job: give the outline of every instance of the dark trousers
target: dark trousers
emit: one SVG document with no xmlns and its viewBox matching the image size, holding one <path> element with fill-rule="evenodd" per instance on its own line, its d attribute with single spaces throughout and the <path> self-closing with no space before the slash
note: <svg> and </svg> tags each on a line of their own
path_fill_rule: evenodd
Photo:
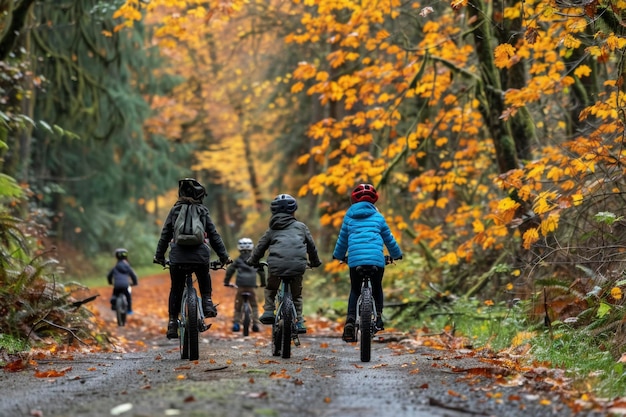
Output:
<svg viewBox="0 0 626 417">
<path fill-rule="evenodd" d="M 212 291 L 211 281 L 209 271 L 209 266 L 206 264 L 188 264 L 184 265 L 170 265 L 171 290 L 170 290 L 168 308 L 169 316 L 172 320 L 177 318 L 181 308 L 181 300 L 185 285 L 185 278 L 187 270 L 193 272 L 196 276 L 200 293 L 202 297 L 211 297 Z"/>
<path fill-rule="evenodd" d="M 287 278 L 289 283 L 293 301 L 299 321 L 303 321 L 303 302 L 302 298 L 303 282 L 303 276 L 293 276 Z M 274 311 L 275 305 L 275 299 L 281 284 L 281 279 L 277 276 L 269 276 L 267 280 L 267 285 L 264 291 L 265 300 L 264 305 L 264 311 Z"/>
<path fill-rule="evenodd" d="M 362 281 L 360 275 L 356 270 L 356 267 L 351 267 L 349 271 L 350 277 L 351 288 L 348 303 L 348 309 L 347 316 L 353 320 L 355 319 L 357 302 L 361 292 L 361 287 Z M 376 306 L 377 314 L 380 316 L 383 310 L 383 298 L 382 281 L 384 273 L 384 268 L 379 267 L 375 274 L 374 273 L 371 279 L 372 293 Z"/>
<path fill-rule="evenodd" d="M 125 295 L 127 297 L 128 305 L 128 311 L 132 311 L 132 305 L 131 294 L 127 286 L 123 288 L 115 288 L 114 287 L 112 300 L 111 299 L 112 308 L 115 309 L 114 299 L 113 298 L 115 298 L 121 295 Z"/>
</svg>

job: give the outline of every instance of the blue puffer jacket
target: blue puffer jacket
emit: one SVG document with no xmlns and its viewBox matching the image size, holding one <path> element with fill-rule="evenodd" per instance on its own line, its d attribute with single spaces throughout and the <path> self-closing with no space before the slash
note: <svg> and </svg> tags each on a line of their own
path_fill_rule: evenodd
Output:
<svg viewBox="0 0 626 417">
<path fill-rule="evenodd" d="M 333 254 L 333 258 L 343 260 L 348 254 L 348 267 L 354 267 L 364 265 L 374 265 L 380 267 L 385 267 L 384 252 L 384 244 L 393 260 L 401 257 L 402 253 L 384 218 L 373 204 L 368 202 L 357 202 L 348 209 L 344 218 Z"/>
</svg>

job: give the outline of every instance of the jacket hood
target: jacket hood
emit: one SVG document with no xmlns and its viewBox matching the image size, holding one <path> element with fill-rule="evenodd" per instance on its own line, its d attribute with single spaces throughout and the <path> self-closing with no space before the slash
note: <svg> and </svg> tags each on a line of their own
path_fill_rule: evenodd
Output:
<svg viewBox="0 0 626 417">
<path fill-rule="evenodd" d="M 131 268 L 129 264 L 126 262 L 122 260 L 118 261 L 115 267 L 115 269 L 121 273 L 122 273 L 126 274 L 130 272 Z"/>
<path fill-rule="evenodd" d="M 347 210 L 346 215 L 351 218 L 360 219 L 367 218 L 379 212 L 375 205 L 369 202 L 362 201 L 364 202 L 359 202 L 355 203 Z"/>
<path fill-rule="evenodd" d="M 271 218 L 269 224 L 270 229 L 275 230 L 281 230 L 287 228 L 291 224 L 296 221 L 295 217 L 291 214 L 287 213 L 275 213 Z"/>
</svg>

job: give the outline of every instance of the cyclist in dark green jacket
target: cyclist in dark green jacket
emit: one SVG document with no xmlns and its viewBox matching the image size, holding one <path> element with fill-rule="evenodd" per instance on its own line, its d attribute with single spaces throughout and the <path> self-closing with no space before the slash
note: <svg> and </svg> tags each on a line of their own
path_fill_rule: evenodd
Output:
<svg viewBox="0 0 626 417">
<path fill-rule="evenodd" d="M 280 277 L 292 277 L 290 286 L 298 318 L 298 333 L 306 333 L 302 312 L 303 308 L 302 297 L 302 282 L 304 273 L 308 265 L 318 268 L 321 264 L 314 241 L 307 226 L 295 218 L 294 214 L 298 207 L 296 200 L 290 194 L 280 194 L 270 204 L 272 214 L 268 228 L 257 244 L 250 258 L 247 262 L 251 265 L 258 265 L 259 261 L 265 254 L 269 250 L 267 259 L 269 274 L 265 295 L 264 312 L 260 318 L 262 324 L 273 324 L 275 319 L 275 298 L 280 285 Z"/>
</svg>

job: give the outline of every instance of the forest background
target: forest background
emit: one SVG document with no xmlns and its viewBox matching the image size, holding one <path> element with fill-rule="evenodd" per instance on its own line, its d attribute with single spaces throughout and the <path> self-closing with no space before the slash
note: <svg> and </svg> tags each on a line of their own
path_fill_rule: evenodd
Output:
<svg viewBox="0 0 626 417">
<path fill-rule="evenodd" d="M 270 200 L 278 193 L 290 193 L 299 199 L 298 218 L 309 226 L 326 261 L 308 293 L 345 298 L 347 270 L 330 256 L 353 187 L 360 182 L 372 182 L 382 195 L 378 204 L 405 253 L 404 260 L 385 274 L 386 295 L 398 319 L 411 326 L 421 326 L 420 312 L 434 307 L 447 312 L 444 331 L 455 332 L 460 321 L 450 306 L 468 308 L 462 315 L 500 320 L 515 318 L 513 346 L 524 346 L 539 335 L 547 336 L 551 348 L 568 340 L 582 350 L 595 346 L 615 363 L 614 374 L 624 380 L 620 359 L 626 348 L 623 308 L 625 229 L 624 71 L 626 1 L 572 0 L 545 1 L 249 0 L 0 0 L 0 239 L 2 243 L 0 305 L 2 333 L 30 337 L 38 306 L 55 302 L 38 280 L 63 274 L 74 279 L 99 274 L 110 266 L 113 249 L 126 246 L 136 267 L 149 266 L 163 219 L 176 198 L 177 179 L 189 176 L 199 179 L 209 190 L 205 202 L 233 255 L 238 237 L 258 238 L 268 225 Z M 497 332 L 488 326 L 486 343 L 493 342 Z M 38 333 L 51 330 L 39 321 Z"/>
</svg>

